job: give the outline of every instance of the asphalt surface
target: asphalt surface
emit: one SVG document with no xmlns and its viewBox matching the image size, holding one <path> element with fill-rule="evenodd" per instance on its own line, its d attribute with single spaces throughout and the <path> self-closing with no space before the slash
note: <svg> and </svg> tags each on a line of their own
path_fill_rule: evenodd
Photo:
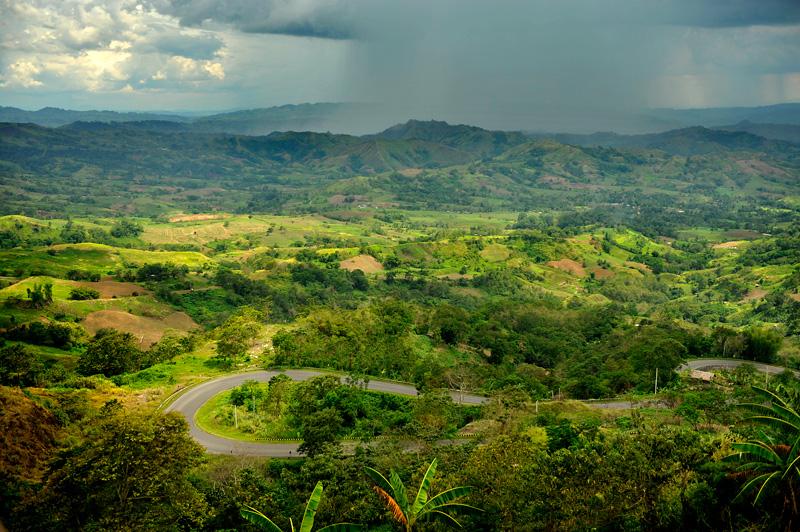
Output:
<svg viewBox="0 0 800 532">
<path fill-rule="evenodd" d="M 177 411 L 187 419 L 192 437 L 206 449 L 208 453 L 286 458 L 301 456 L 296 443 L 268 443 L 248 442 L 230 439 L 210 434 L 196 425 L 195 416 L 200 407 L 214 396 L 239 385 L 248 379 L 267 383 L 273 376 L 283 373 L 295 381 L 303 381 L 330 373 L 311 370 L 287 370 L 283 371 L 258 371 L 241 373 L 220 377 L 197 385 L 180 394 L 177 399 L 165 408 L 166 412 Z M 760 372 L 775 374 L 782 373 L 787 368 L 739 359 L 709 359 L 693 359 L 680 367 L 678 371 L 689 370 L 706 371 L 716 369 L 733 369 L 743 364 L 751 364 Z M 394 393 L 407 396 L 417 396 L 418 392 L 412 385 L 374 379 L 369 381 L 367 388 L 373 391 Z M 597 408 L 615 410 L 630 409 L 641 406 L 661 407 L 660 402 L 643 402 L 613 401 L 586 401 L 587 405 Z M 450 391 L 450 395 L 456 403 L 476 405 L 486 403 L 488 398 L 477 395 Z M 793 371 L 799 378 L 800 372 Z"/>
<path fill-rule="evenodd" d="M 755 367 L 755 369 L 763 373 L 773 374 L 779 374 L 787 370 L 785 367 L 772 365 L 740 359 L 710 359 L 697 359 L 688 361 L 687 363 L 678 368 L 678 371 L 689 370 L 695 370 L 706 371 L 716 369 L 733 369 L 744 364 L 749 364 Z M 800 376 L 800 372 L 791 370 L 796 376 Z"/>
<path fill-rule="evenodd" d="M 248 380 L 255 380 L 259 382 L 268 382 L 273 376 L 283 373 L 295 381 L 305 381 L 318 376 L 331 375 L 329 373 L 311 370 L 286 370 L 284 371 L 259 371 L 240 373 L 221 377 L 202 383 L 187 390 L 163 410 L 167 412 L 179 412 L 187 419 L 192 437 L 210 453 L 219 454 L 262 456 L 285 458 L 301 456 L 296 443 L 264 443 L 239 441 L 214 435 L 203 430 L 197 425 L 195 417 L 199 408 L 214 396 L 239 385 Z M 393 393 L 409 396 L 418 396 L 415 386 L 390 381 L 370 380 L 366 389 L 373 391 Z M 488 399 L 482 396 L 451 391 L 450 395 L 456 403 L 476 405 L 486 403 Z"/>
</svg>

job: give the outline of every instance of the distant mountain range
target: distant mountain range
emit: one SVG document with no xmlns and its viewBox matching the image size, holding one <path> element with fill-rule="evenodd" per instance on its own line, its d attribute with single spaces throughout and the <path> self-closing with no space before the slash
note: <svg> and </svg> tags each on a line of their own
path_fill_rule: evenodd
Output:
<svg viewBox="0 0 800 532">
<path fill-rule="evenodd" d="M 58 127 L 77 122 L 129 123 L 131 128 L 169 132 L 220 133 L 242 135 L 265 135 L 278 131 L 305 131 L 362 134 L 383 129 L 392 123 L 377 105 L 356 103 L 314 103 L 236 111 L 205 116 L 188 116 L 175 113 L 141 113 L 106 111 L 76 111 L 47 107 L 34 112 L 11 107 L 0 107 L 0 122 L 31 123 L 47 127 Z M 781 104 L 764 107 L 717 108 L 703 109 L 654 109 L 640 116 L 641 130 L 659 132 L 695 126 L 751 133 L 767 138 L 800 143 L 800 104 Z M 516 133 L 492 132 L 492 140 L 472 126 L 464 126 L 456 132 L 449 130 L 445 133 L 455 138 L 472 137 L 476 149 L 487 155 L 498 153 L 492 142 L 504 143 L 503 135 L 520 135 Z M 421 133 L 414 131 L 415 124 L 427 123 L 424 140 L 437 141 L 436 134 L 442 134 L 440 122 L 411 121 L 383 132 L 385 138 L 407 138 Z M 599 133 L 591 135 L 568 135 L 561 138 L 574 138 L 576 143 L 600 143 L 628 142 L 616 138 L 613 134 Z M 554 136 L 553 132 L 537 133 L 535 137 Z"/>
<path fill-rule="evenodd" d="M 148 216 L 166 209 L 167 197 L 199 212 L 225 207 L 247 211 L 303 211 L 311 207 L 337 210 L 357 198 L 375 205 L 404 205 L 412 208 L 481 210 L 491 207 L 521 210 L 570 205 L 579 198 L 594 202 L 629 203 L 643 191 L 667 193 L 658 201 L 672 205 L 674 193 L 698 203 L 724 192 L 744 199 L 756 195 L 769 200 L 797 194 L 800 171 L 800 145 L 743 132 L 694 127 L 647 135 L 556 135 L 544 138 L 435 121 L 408 121 L 375 134 L 359 136 L 316 132 L 279 132 L 258 136 L 193 131 L 191 124 L 151 120 L 128 122 L 77 122 L 56 128 L 16 123 L 0 123 L 0 185 L 7 213 L 36 203 L 46 213 L 78 208 L 87 213 L 134 212 Z M 234 195 L 220 196 L 222 190 L 236 191 Z"/>
<path fill-rule="evenodd" d="M 800 146 L 783 141 L 769 139 L 747 132 L 691 127 L 656 134 L 624 135 L 601 133 L 590 135 L 548 135 L 530 136 L 520 133 L 493 131 L 466 125 L 453 125 L 438 121 L 411 121 L 391 127 L 377 134 L 359 136 L 312 132 L 277 132 L 262 136 L 235 135 L 197 131 L 188 123 L 151 120 L 132 122 L 75 122 L 55 129 L 29 124 L 0 123 L 0 159 L 33 171 L 68 159 L 84 165 L 98 165 L 110 170 L 173 172 L 178 164 L 195 168 L 216 168 L 220 173 L 239 167 L 270 171 L 294 165 L 304 169 L 369 174 L 409 168 L 435 168 L 496 159 L 502 161 L 530 159 L 537 153 L 551 152 L 579 154 L 572 147 L 621 149 L 658 150 L 671 156 L 720 155 L 735 152 L 742 158 L 747 153 L 765 155 L 775 160 L 795 164 L 800 160 Z M 597 156 L 587 150 L 583 155 Z"/>
</svg>

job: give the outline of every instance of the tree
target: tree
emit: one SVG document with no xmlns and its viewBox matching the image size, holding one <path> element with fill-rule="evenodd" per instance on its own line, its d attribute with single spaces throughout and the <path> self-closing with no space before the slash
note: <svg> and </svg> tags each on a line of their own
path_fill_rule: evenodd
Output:
<svg viewBox="0 0 800 532">
<path fill-rule="evenodd" d="M 434 459 L 425 472 L 413 502 L 409 502 L 407 490 L 399 476 L 395 471 L 391 469 L 389 480 L 373 468 L 367 468 L 366 472 L 375 483 L 374 490 L 385 503 L 395 521 L 402 525 L 407 532 L 412 531 L 416 523 L 422 519 L 429 518 L 441 518 L 448 524 L 461 527 L 460 523 L 447 511 L 454 509 L 465 508 L 480 511 L 476 508 L 456 501 L 470 494 L 473 488 L 466 486 L 454 487 L 429 498 L 429 490 L 436 474 L 437 460 Z"/>
<path fill-rule="evenodd" d="M 28 386 L 36 384 L 43 369 L 42 365 L 37 359 L 35 355 L 21 345 L 8 345 L 0 348 L 0 384 L 15 386 Z"/>
<path fill-rule="evenodd" d="M 305 417 L 301 421 L 301 436 L 303 441 L 299 447 L 298 451 L 312 457 L 338 442 L 343 420 L 338 411 L 334 408 L 325 408 Z"/>
<path fill-rule="evenodd" d="M 236 315 L 231 317 L 217 329 L 217 357 L 227 365 L 231 365 L 238 358 L 245 356 L 253 341 L 260 331 L 261 327 L 259 321 L 261 314 L 253 309 L 245 308 Z"/>
<path fill-rule="evenodd" d="M 777 431 L 778 436 L 774 437 L 764 436 L 760 439 L 753 439 L 732 444 L 734 453 L 726 457 L 726 461 L 739 462 L 738 470 L 749 477 L 737 496 L 739 498 L 757 489 L 753 504 L 757 504 L 770 495 L 776 495 L 781 500 L 784 519 L 788 520 L 787 530 L 792 528 L 792 523 L 796 526 L 800 511 L 797 500 L 800 493 L 800 414 L 796 409 L 797 397 L 786 397 L 760 387 L 753 387 L 753 391 L 765 402 L 761 403 L 746 403 L 741 405 L 754 413 L 749 420 Z M 785 390 L 779 386 L 779 391 Z"/>
<path fill-rule="evenodd" d="M 137 340 L 132 334 L 111 329 L 101 329 L 96 334 L 79 360 L 77 368 L 78 372 L 84 375 L 102 374 L 108 376 L 112 376 L 140 369 L 144 354 L 139 348 Z"/>
<path fill-rule="evenodd" d="M 276 417 L 280 416 L 287 393 L 288 390 L 291 383 L 291 378 L 284 374 L 278 374 L 271 378 L 269 382 L 267 401 L 272 410 L 272 415 Z"/>
<path fill-rule="evenodd" d="M 320 480 L 316 485 L 308 500 L 298 532 L 312 532 L 315 516 L 322 497 L 323 489 L 323 485 Z M 250 522 L 265 530 L 272 532 L 283 532 L 283 530 L 270 519 L 256 509 L 249 506 L 245 505 L 246 509 L 240 510 L 241 516 Z M 338 523 L 318 529 L 318 532 L 339 532 L 356 531 L 364 529 L 361 525 L 349 523 Z M 291 532 L 295 532 L 294 524 L 291 518 L 289 520 Z"/>
<path fill-rule="evenodd" d="M 37 308 L 41 308 L 53 302 L 52 290 L 53 286 L 49 281 L 44 283 L 35 283 L 33 289 L 29 288 L 26 290 L 27 296 L 30 300 L 33 307 Z"/>
<path fill-rule="evenodd" d="M 110 234 L 116 238 L 131 237 L 138 237 L 143 231 L 143 227 L 138 223 L 123 219 L 115 223 L 110 230 Z"/>
<path fill-rule="evenodd" d="M 100 296 L 100 292 L 94 289 L 86 287 L 76 287 L 71 290 L 69 296 L 69 300 L 89 300 L 98 299 Z"/>
<path fill-rule="evenodd" d="M 769 363 L 774 362 L 776 356 L 783 342 L 783 335 L 777 330 L 766 327 L 750 327 L 745 333 L 746 342 L 745 355 L 749 359 L 760 362 Z"/>
<path fill-rule="evenodd" d="M 132 413 L 124 410 L 116 401 L 106 403 L 97 416 L 83 426 L 83 438 L 64 451 L 53 462 L 36 505 L 50 522 L 43 529 L 59 529 L 126 530 L 200 528 L 208 512 L 206 501 L 188 479 L 189 472 L 203 461 L 203 450 L 189 435 L 187 422 L 179 414 L 153 415 Z"/>
</svg>

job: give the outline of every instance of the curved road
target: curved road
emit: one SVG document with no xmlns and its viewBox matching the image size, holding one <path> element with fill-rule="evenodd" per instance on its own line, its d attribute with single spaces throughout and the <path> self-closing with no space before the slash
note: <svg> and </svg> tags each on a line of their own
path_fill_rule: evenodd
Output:
<svg viewBox="0 0 800 532">
<path fill-rule="evenodd" d="M 283 371 L 256 371 L 233 374 L 210 380 L 183 391 L 164 411 L 168 412 L 175 411 L 180 413 L 187 419 L 192 437 L 207 449 L 208 453 L 276 457 L 292 457 L 299 456 L 296 443 L 268 443 L 248 442 L 230 439 L 210 434 L 196 425 L 195 416 L 200 407 L 214 396 L 241 384 L 248 379 L 267 383 L 273 376 L 283 373 L 295 381 L 304 381 L 319 376 L 328 375 L 332 373 L 310 370 L 287 370 Z M 677 369 L 681 371 L 692 370 L 732 369 L 743 364 L 751 364 L 759 371 L 771 374 L 780 374 L 788 368 L 739 359 L 716 359 L 708 358 L 691 360 Z M 373 391 L 394 393 L 409 396 L 419 395 L 416 388 L 412 385 L 380 380 L 370 380 L 367 388 Z M 451 396 L 456 403 L 478 405 L 488 402 L 488 397 L 450 391 Z M 632 409 L 636 404 L 629 401 L 613 401 L 586 401 L 589 406 L 605 409 Z M 793 371 L 796 376 L 800 377 L 800 372 Z"/>
<path fill-rule="evenodd" d="M 771 374 L 779 374 L 790 368 L 788 368 L 741 359 L 712 358 L 691 360 L 678 368 L 678 371 L 691 370 L 697 370 L 704 371 L 716 369 L 733 369 L 741 365 L 746 364 L 752 365 L 759 372 Z M 800 372 L 793 370 L 788 370 L 793 372 L 796 376 L 800 376 Z"/>
<path fill-rule="evenodd" d="M 198 409 L 214 396 L 239 385 L 248 380 L 255 380 L 259 382 L 268 382 L 273 376 L 283 373 L 295 381 L 303 381 L 332 373 L 310 370 L 286 370 L 284 371 L 258 371 L 239 373 L 210 380 L 188 389 L 163 410 L 167 412 L 179 412 L 187 419 L 192 437 L 210 453 L 240 455 L 279 457 L 292 457 L 299 456 L 297 449 L 298 445 L 294 443 L 264 443 L 240 441 L 221 437 L 206 432 L 197 425 L 195 418 Z M 370 380 L 366 388 L 373 391 L 394 393 L 409 396 L 419 395 L 416 388 L 411 385 L 379 380 Z M 451 391 L 450 395 L 456 403 L 477 405 L 485 403 L 488 399 L 482 396 Z"/>
</svg>

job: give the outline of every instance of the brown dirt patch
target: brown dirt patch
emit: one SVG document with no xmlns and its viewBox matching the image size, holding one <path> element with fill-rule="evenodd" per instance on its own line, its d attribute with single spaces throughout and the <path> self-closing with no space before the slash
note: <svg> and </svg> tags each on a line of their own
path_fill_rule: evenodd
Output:
<svg viewBox="0 0 800 532">
<path fill-rule="evenodd" d="M 133 283 L 113 281 L 102 281 L 96 282 L 80 281 L 71 283 L 76 286 L 90 288 L 98 291 L 101 298 L 126 297 L 149 294 L 151 292 L 143 287 Z"/>
<path fill-rule="evenodd" d="M 177 215 L 169 218 L 169 223 L 188 222 L 195 221 L 214 220 L 221 219 L 225 216 L 221 214 L 193 214 L 191 215 Z"/>
<path fill-rule="evenodd" d="M 573 260 L 567 258 L 556 261 L 551 261 L 547 262 L 547 265 L 554 268 L 562 270 L 579 277 L 583 277 L 586 276 L 586 271 L 581 264 Z"/>
<path fill-rule="evenodd" d="M 725 232 L 724 235 L 726 237 L 735 240 L 752 240 L 760 238 L 762 234 L 758 232 L 750 230 L 738 229 L 736 230 L 730 230 Z"/>
<path fill-rule="evenodd" d="M 365 273 L 375 273 L 383 270 L 383 265 L 370 255 L 360 255 L 344 260 L 340 262 L 340 267 L 349 271 L 361 270 Z"/>
<path fill-rule="evenodd" d="M 720 243 L 716 244 L 711 247 L 714 249 L 736 249 L 742 245 L 745 242 L 741 240 L 735 240 L 737 241 L 732 241 Z"/>
<path fill-rule="evenodd" d="M 644 273 L 649 273 L 652 271 L 650 267 L 645 264 L 639 262 L 631 261 L 625 261 L 625 265 L 632 268 L 636 269 Z"/>
<path fill-rule="evenodd" d="M 147 348 L 159 341 L 167 330 L 174 329 L 185 332 L 198 326 L 189 316 L 181 312 L 176 312 L 162 319 L 138 316 L 123 311 L 111 310 L 103 310 L 88 314 L 82 323 L 84 327 L 91 335 L 103 328 L 113 328 L 125 332 L 129 332 L 138 338 L 142 347 Z"/>
<path fill-rule="evenodd" d="M 544 175 L 537 180 L 539 184 L 548 184 L 564 186 L 568 186 L 571 184 L 568 180 L 564 178 L 559 176 L 549 175 Z"/>
<path fill-rule="evenodd" d="M 793 299 L 794 300 L 800 302 L 800 293 L 789 293 L 791 294 L 787 294 L 789 298 Z"/>
<path fill-rule="evenodd" d="M 421 173 L 423 169 L 417 168 L 406 168 L 404 169 L 398 170 L 400 174 L 407 177 L 415 177 Z"/>
<path fill-rule="evenodd" d="M 613 277 L 615 274 L 615 272 L 604 268 L 598 267 L 594 267 L 589 270 L 593 275 L 597 279 L 607 279 Z"/>
<path fill-rule="evenodd" d="M 770 165 L 762 161 L 755 159 L 751 159 L 747 160 L 741 160 L 735 161 L 741 170 L 751 175 L 766 176 L 788 177 L 789 174 L 783 169 Z"/>
<path fill-rule="evenodd" d="M 445 274 L 437 276 L 440 279 L 453 280 L 470 279 L 474 276 L 470 274 L 451 273 L 449 274 Z"/>
<path fill-rule="evenodd" d="M 765 289 L 755 288 L 748 293 L 743 299 L 748 301 L 752 300 L 756 300 L 763 299 L 768 293 Z"/>
</svg>

